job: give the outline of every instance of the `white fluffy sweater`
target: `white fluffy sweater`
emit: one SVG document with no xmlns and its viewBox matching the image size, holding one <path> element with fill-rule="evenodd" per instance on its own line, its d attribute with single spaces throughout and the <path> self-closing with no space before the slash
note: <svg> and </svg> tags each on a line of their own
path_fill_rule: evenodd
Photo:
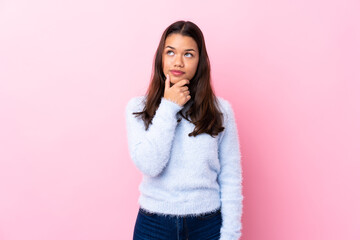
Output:
<svg viewBox="0 0 360 240">
<path fill-rule="evenodd" d="M 126 107 L 126 125 L 130 157 L 136 166 L 143 174 L 143 178 L 139 188 L 140 192 L 139 205 L 150 212 L 161 214 L 184 215 L 194 215 L 211 212 L 221 207 L 223 221 L 222 223 L 220 240 L 238 240 L 241 235 L 242 226 L 241 219 L 243 208 L 241 155 L 237 129 L 234 113 L 231 104 L 221 97 L 217 97 L 221 111 L 224 115 L 224 124 L 225 130 L 214 138 L 205 133 L 192 137 L 187 135 L 194 130 L 195 125 L 182 118 L 179 112 L 184 107 L 162 97 L 161 102 L 147 131 L 143 121 L 140 117 L 136 117 L 132 113 L 144 110 L 145 96 L 138 96 L 130 99 Z M 180 123 L 176 120 L 181 118 Z"/>
</svg>

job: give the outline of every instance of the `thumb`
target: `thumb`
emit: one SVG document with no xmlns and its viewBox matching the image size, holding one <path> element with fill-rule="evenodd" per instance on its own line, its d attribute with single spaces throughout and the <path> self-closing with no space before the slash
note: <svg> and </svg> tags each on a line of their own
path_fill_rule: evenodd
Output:
<svg viewBox="0 0 360 240">
<path fill-rule="evenodd" d="M 166 75 L 165 86 L 165 90 L 166 90 L 170 88 L 170 83 L 169 74 Z"/>
</svg>

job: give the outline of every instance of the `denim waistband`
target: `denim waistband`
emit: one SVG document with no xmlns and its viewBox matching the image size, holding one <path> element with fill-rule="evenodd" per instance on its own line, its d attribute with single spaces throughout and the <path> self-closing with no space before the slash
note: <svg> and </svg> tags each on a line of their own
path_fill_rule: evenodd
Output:
<svg viewBox="0 0 360 240">
<path fill-rule="evenodd" d="M 187 214 L 179 215 L 168 214 L 164 213 L 156 212 L 152 212 L 148 210 L 141 207 L 140 206 L 140 210 L 148 214 L 153 214 L 161 216 L 174 217 L 206 217 L 214 214 L 215 213 L 221 212 L 221 208 L 220 208 L 210 211 L 202 213 Z"/>
</svg>

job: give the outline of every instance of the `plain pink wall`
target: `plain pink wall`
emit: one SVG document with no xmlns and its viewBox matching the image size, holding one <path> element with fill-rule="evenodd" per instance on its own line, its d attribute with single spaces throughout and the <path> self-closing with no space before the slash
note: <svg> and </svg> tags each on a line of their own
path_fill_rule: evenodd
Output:
<svg viewBox="0 0 360 240">
<path fill-rule="evenodd" d="M 216 94 L 229 100 L 234 105 L 241 145 L 244 179 L 243 240 L 317 240 L 360 239 L 359 146 L 360 124 L 360 57 L 359 1 L 229 1 L 123 1 L 107 0 L 89 1 L 5 0 L 0 3 L 0 240 L 100 240 L 131 239 L 137 212 L 141 175 L 129 157 L 126 137 L 124 109 L 128 99 L 144 93 L 149 83 L 154 53 L 163 30 L 175 20 L 192 20 L 203 30 L 212 68 L 213 84 Z"/>
</svg>

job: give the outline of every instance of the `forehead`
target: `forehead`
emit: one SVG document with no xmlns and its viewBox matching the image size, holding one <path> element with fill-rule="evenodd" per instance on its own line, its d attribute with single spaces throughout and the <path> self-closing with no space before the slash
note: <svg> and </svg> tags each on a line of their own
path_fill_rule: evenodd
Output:
<svg viewBox="0 0 360 240">
<path fill-rule="evenodd" d="M 197 50 L 197 44 L 194 39 L 188 36 L 184 36 L 180 34 L 171 34 L 166 38 L 165 42 L 165 46 L 163 47 L 171 46 L 177 49 L 184 49 L 193 48 L 193 49 Z"/>
</svg>

